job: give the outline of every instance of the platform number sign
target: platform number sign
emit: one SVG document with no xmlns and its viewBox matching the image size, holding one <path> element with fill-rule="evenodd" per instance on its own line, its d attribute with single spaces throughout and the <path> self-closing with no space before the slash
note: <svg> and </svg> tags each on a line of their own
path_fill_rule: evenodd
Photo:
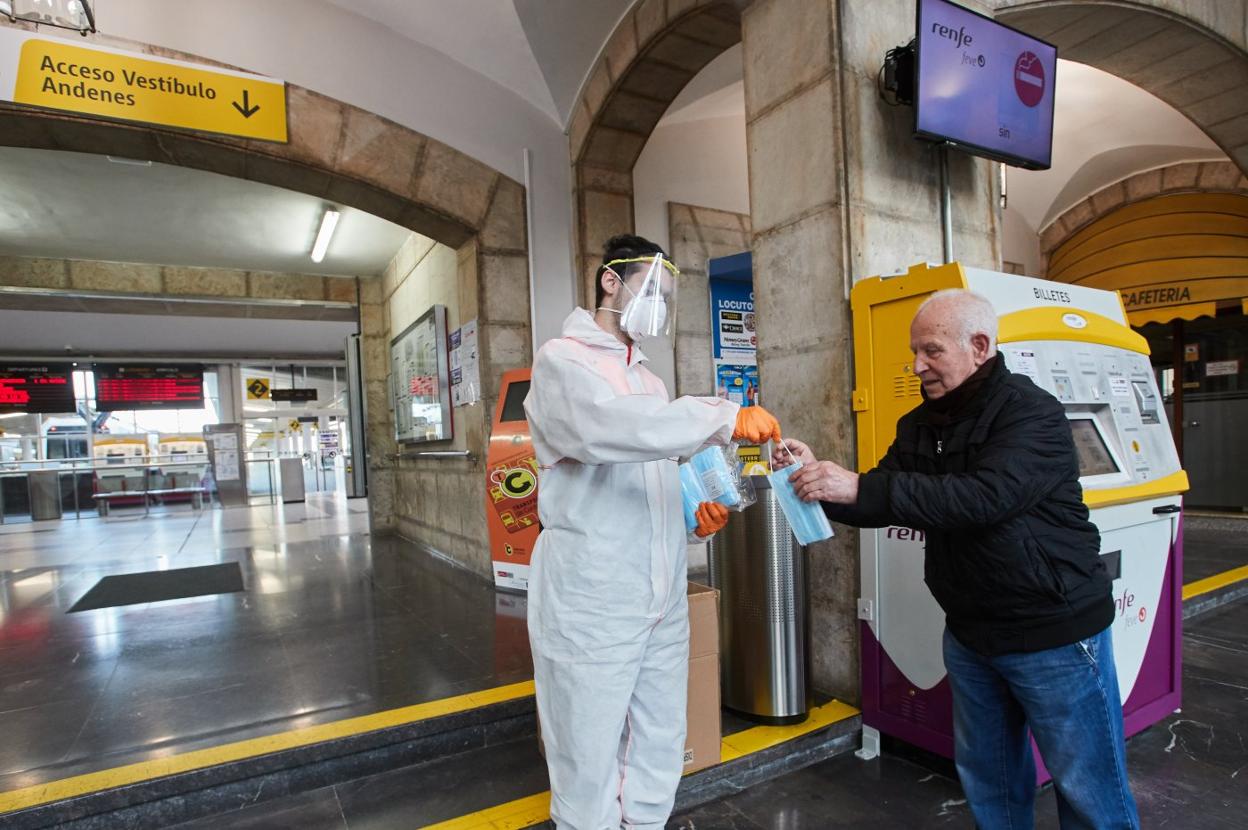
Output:
<svg viewBox="0 0 1248 830">
<path fill-rule="evenodd" d="M 246 387 L 249 400 L 262 400 L 270 398 L 270 392 L 269 381 L 264 378 L 254 377 L 248 379 Z"/>
</svg>

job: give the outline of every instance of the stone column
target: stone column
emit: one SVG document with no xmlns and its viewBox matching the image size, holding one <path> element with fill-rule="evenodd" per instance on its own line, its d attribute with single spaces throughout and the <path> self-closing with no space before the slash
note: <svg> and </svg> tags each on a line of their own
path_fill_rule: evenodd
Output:
<svg viewBox="0 0 1248 830">
<path fill-rule="evenodd" d="M 898 271 L 917 261 L 938 261 L 941 254 L 936 166 L 933 148 L 911 138 L 912 112 L 887 106 L 876 94 L 875 78 L 886 50 L 913 37 L 914 12 L 911 0 L 756 0 L 743 14 L 744 63 L 759 360 L 763 399 L 780 419 L 787 435 L 807 441 L 819 457 L 855 467 L 855 437 L 851 397 L 854 388 L 849 290 L 856 279 Z M 856 532 L 839 526 L 837 538 L 810 548 L 813 662 L 815 687 L 845 700 L 859 700 L 859 650 L 856 610 L 860 573 Z M 954 154 L 951 164 L 955 199 L 955 253 L 966 264 L 997 267 L 996 216 L 990 164 Z"/>
<path fill-rule="evenodd" d="M 579 247 L 576 260 L 580 276 L 578 284 L 578 302 L 584 307 L 593 307 L 596 287 L 594 278 L 606 242 L 613 236 L 623 233 L 632 233 L 634 229 L 634 212 L 631 166 L 626 170 L 613 170 L 608 167 L 584 163 L 574 167 L 577 227 L 576 232 Z"/>
<path fill-rule="evenodd" d="M 750 216 L 742 214 L 691 205 L 669 202 L 669 252 L 681 270 L 679 285 L 680 311 L 676 321 L 677 327 L 675 346 L 676 395 L 710 396 L 715 394 L 713 379 L 712 334 L 709 289 L 709 260 L 750 250 Z"/>
</svg>

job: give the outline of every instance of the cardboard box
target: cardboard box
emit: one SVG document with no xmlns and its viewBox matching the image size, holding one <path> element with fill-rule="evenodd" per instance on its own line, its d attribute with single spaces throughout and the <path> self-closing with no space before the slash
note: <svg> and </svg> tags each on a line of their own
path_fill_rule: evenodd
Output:
<svg viewBox="0 0 1248 830">
<path fill-rule="evenodd" d="M 690 652 L 687 712 L 687 732 L 684 769 L 685 775 L 720 763 L 722 735 L 720 696 L 719 647 L 719 592 L 713 588 L 690 582 L 688 588 L 690 623 Z"/>
<path fill-rule="evenodd" d="M 688 588 L 690 627 L 690 646 L 687 709 L 687 735 L 684 756 L 684 775 L 718 764 L 721 760 L 722 732 L 720 698 L 719 657 L 719 591 L 690 581 Z M 538 727 L 539 750 L 545 758 L 539 718 Z"/>
</svg>

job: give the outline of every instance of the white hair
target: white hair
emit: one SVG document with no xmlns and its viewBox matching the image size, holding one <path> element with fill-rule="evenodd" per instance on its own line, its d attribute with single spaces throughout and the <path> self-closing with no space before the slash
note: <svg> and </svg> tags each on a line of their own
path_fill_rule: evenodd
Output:
<svg viewBox="0 0 1248 830">
<path fill-rule="evenodd" d="M 957 334 L 961 342 L 969 347 L 974 336 L 980 334 L 986 335 L 990 342 L 989 354 L 995 354 L 998 334 L 998 315 L 990 301 L 982 295 L 966 289 L 945 289 L 936 292 L 923 301 L 916 313 L 916 318 L 931 306 L 941 306 L 947 308 L 943 315 L 945 319 L 955 324 Z"/>
</svg>

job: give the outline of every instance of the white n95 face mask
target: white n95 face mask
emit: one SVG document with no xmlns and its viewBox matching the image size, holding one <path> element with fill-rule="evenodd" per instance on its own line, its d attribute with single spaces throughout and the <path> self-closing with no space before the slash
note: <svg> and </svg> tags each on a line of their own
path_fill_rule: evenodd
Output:
<svg viewBox="0 0 1248 830">
<path fill-rule="evenodd" d="M 667 306 L 662 297 L 648 297 L 634 295 L 623 311 L 621 318 L 621 328 L 635 341 L 643 338 L 659 336 L 665 330 L 667 319 Z"/>
</svg>

